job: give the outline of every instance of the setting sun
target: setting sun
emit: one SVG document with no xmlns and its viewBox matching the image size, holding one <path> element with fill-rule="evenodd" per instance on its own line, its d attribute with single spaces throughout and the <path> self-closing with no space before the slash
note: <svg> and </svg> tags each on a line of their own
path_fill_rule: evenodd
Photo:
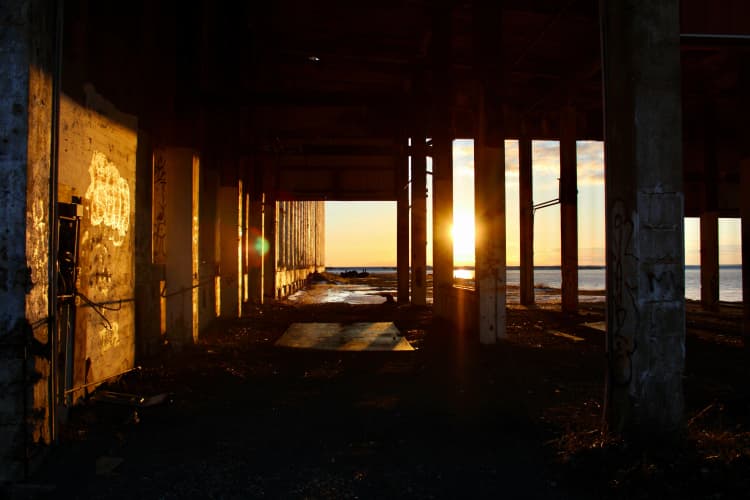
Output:
<svg viewBox="0 0 750 500">
<path fill-rule="evenodd" d="M 454 261 L 456 265 L 473 265 L 474 261 L 475 233 L 474 218 L 474 214 L 470 212 L 456 212 L 454 215 L 454 224 L 451 232 L 454 244 Z"/>
</svg>

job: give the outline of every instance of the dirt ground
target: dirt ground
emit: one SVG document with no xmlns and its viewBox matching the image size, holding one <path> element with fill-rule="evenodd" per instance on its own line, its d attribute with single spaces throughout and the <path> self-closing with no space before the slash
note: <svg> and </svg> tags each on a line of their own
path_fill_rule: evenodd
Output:
<svg viewBox="0 0 750 500">
<path fill-rule="evenodd" d="M 509 341 L 487 347 L 445 325 L 432 322 L 430 309 L 393 304 L 301 304 L 286 301 L 249 310 L 241 320 L 218 322 L 192 349 L 178 353 L 166 351 L 141 369 L 101 389 L 148 396 L 167 393 L 166 402 L 145 408 L 89 400 L 74 409 L 61 441 L 29 486 L 19 486 L 15 495 L 63 498 L 706 498 L 750 498 L 750 365 L 740 343 L 740 307 L 723 306 L 720 315 L 704 313 L 694 304 L 689 304 L 685 385 L 689 434 L 683 444 L 669 449 L 638 448 L 600 435 L 605 364 L 603 332 L 582 325 L 603 320 L 603 303 L 585 303 L 577 316 L 563 316 L 555 303 L 533 308 L 509 307 Z M 332 352 L 289 350 L 273 346 L 291 322 L 300 321 L 393 321 L 417 350 L 410 352 Z"/>
</svg>

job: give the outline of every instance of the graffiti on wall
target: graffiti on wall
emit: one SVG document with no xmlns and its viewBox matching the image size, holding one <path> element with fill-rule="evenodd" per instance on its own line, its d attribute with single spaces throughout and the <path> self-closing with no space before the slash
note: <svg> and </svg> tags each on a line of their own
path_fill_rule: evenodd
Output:
<svg viewBox="0 0 750 500">
<path fill-rule="evenodd" d="M 158 153 L 154 155 L 153 164 L 153 215 L 152 226 L 153 230 L 152 237 L 153 252 L 152 259 L 155 264 L 163 264 L 166 260 L 166 204 L 167 200 L 166 185 L 167 181 L 166 170 L 166 163 L 165 159 L 162 155 Z"/>
<path fill-rule="evenodd" d="M 89 168 L 91 182 L 85 194 L 85 198 L 90 201 L 91 225 L 96 226 L 103 226 L 112 231 L 109 237 L 114 246 L 122 246 L 128 231 L 130 220 L 130 190 L 127 182 L 120 174 L 115 164 L 109 161 L 103 153 L 94 150 Z"/>
<path fill-rule="evenodd" d="M 113 275 L 111 271 L 112 264 L 111 262 L 112 258 L 106 244 L 102 241 L 93 240 L 90 246 L 90 261 L 89 284 L 89 289 L 93 291 L 97 297 L 102 296 L 106 297 L 109 294 Z"/>
<path fill-rule="evenodd" d="M 109 325 L 100 324 L 98 331 L 98 339 L 101 352 L 103 353 L 119 345 L 120 344 L 119 325 L 116 321 L 110 321 Z"/>
</svg>

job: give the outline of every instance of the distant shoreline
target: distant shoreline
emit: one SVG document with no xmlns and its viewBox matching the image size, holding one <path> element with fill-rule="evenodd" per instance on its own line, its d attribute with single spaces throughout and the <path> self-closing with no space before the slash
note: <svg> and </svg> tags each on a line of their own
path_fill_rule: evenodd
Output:
<svg viewBox="0 0 750 500">
<path fill-rule="evenodd" d="M 380 269 L 397 270 L 397 265 L 384 265 L 382 266 L 326 266 L 326 269 L 347 270 L 371 270 Z M 606 266 L 602 265 L 580 265 L 577 269 L 588 270 L 602 270 L 606 269 Z M 562 266 L 557 265 L 553 266 L 534 266 L 534 269 L 543 270 L 560 270 Z M 726 264 L 718 266 L 722 269 L 742 269 L 742 264 Z M 475 266 L 454 266 L 454 270 L 474 270 Z M 686 265 L 685 269 L 700 269 L 701 265 Z M 505 267 L 510 270 L 520 270 L 520 266 L 514 265 Z M 427 266 L 426 269 L 430 271 L 432 270 L 432 266 Z"/>
</svg>

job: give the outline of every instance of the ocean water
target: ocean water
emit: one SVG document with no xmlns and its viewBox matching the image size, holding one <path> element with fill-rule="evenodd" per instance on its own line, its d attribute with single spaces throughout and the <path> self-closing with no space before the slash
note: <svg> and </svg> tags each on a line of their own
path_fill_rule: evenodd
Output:
<svg viewBox="0 0 750 500">
<path fill-rule="evenodd" d="M 742 302 L 742 285 L 741 266 L 737 265 L 720 266 L 719 286 L 720 290 L 720 300 L 730 302 Z M 579 290 L 585 290 L 600 291 L 605 289 L 605 268 L 579 268 Z M 561 285 L 561 272 L 559 267 L 536 267 L 534 273 L 535 288 L 544 288 L 559 289 Z M 685 295 L 687 299 L 700 300 L 700 266 L 686 266 L 685 275 Z M 358 268 L 327 268 L 328 272 L 336 274 L 343 271 L 354 269 L 360 271 L 365 270 L 371 273 L 396 273 L 396 267 L 380 267 Z M 507 273 L 508 286 L 519 286 L 520 271 L 514 267 L 509 267 Z M 466 280 L 468 284 L 473 284 L 474 273 L 473 269 L 456 269 L 456 276 Z M 432 271 L 428 269 L 428 273 Z"/>
</svg>

